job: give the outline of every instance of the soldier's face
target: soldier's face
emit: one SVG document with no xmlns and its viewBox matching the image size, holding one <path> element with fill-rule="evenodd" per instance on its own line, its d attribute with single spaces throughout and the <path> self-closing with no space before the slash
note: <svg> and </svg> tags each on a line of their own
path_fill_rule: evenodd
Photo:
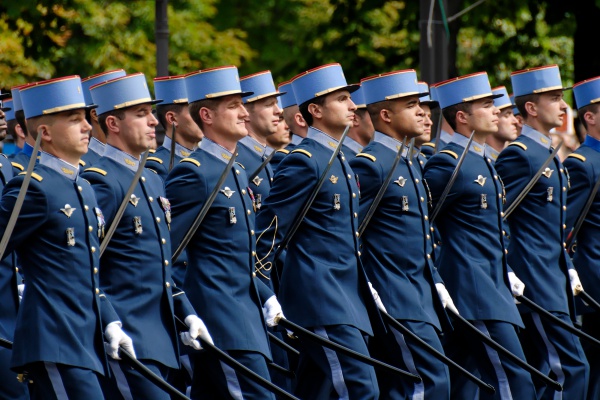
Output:
<svg viewBox="0 0 600 400">
<path fill-rule="evenodd" d="M 325 96 L 324 102 L 323 106 L 320 106 L 320 119 L 326 133 L 335 134 L 341 134 L 347 125 L 352 125 L 354 118 L 354 111 L 356 110 L 356 106 L 351 99 L 349 91 L 345 90 L 340 90 L 331 93 Z"/>
<path fill-rule="evenodd" d="M 548 130 L 561 126 L 566 115 L 567 105 L 563 99 L 563 90 L 556 90 L 540 94 L 539 98 L 537 103 L 534 103 L 538 118 L 538 119 L 542 126 Z"/>
<path fill-rule="evenodd" d="M 54 155 L 67 161 L 77 160 L 88 151 L 89 137 L 91 126 L 86 120 L 84 110 L 80 109 L 78 110 L 68 111 L 62 112 L 50 117 L 47 124 L 44 125 L 46 134 L 42 134 L 45 139 L 44 149 Z"/>
<path fill-rule="evenodd" d="M 120 126 L 121 139 L 126 148 L 121 149 L 135 156 L 140 154 L 153 145 L 155 138 L 155 128 L 158 122 L 152 113 L 152 107 L 149 103 L 136 106 L 133 106 L 125 110 L 125 118 L 122 120 L 117 119 Z"/>
<path fill-rule="evenodd" d="M 239 140 L 249 134 L 245 125 L 245 124 L 249 115 L 243 104 L 242 99 L 240 95 L 232 95 L 228 96 L 225 96 L 220 102 L 216 110 L 210 112 L 212 115 L 212 123 L 211 128 L 216 134 L 235 141 Z"/>
<path fill-rule="evenodd" d="M 289 144 L 291 140 L 290 135 L 290 131 L 288 126 L 281 115 L 279 123 L 277 127 L 277 131 L 272 135 L 271 135 L 266 138 L 268 145 L 275 149 L 279 149 L 283 148 Z"/>
<path fill-rule="evenodd" d="M 389 115 L 391 120 L 390 127 L 398 134 L 403 137 L 413 138 L 422 135 L 424 132 L 424 112 L 420 105 L 418 96 L 408 96 L 410 97 L 401 98 L 393 100 Z"/>
<path fill-rule="evenodd" d="M 277 98 L 275 97 L 271 97 L 258 100 L 252 103 L 247 109 L 249 113 L 249 125 L 253 132 L 262 137 L 267 137 L 277 132 L 278 126 L 280 122 L 280 118 L 282 115 L 282 110 L 278 107 Z"/>
<path fill-rule="evenodd" d="M 427 104 L 420 104 L 420 106 L 423 111 L 423 134 L 418 138 L 417 143 L 423 143 L 427 142 L 431 140 L 431 134 L 433 123 L 431 117 L 432 115 L 430 106 Z"/>
<path fill-rule="evenodd" d="M 494 106 L 493 99 L 489 98 L 477 100 L 472 103 L 471 113 L 467 115 L 467 119 L 469 130 L 473 130 L 480 134 L 490 134 L 498 131 L 498 127 L 499 117 L 498 119 L 499 112 L 498 108 Z"/>
<path fill-rule="evenodd" d="M 189 111 L 189 107 L 185 106 L 177 114 L 177 130 L 176 134 L 184 137 L 187 141 L 194 142 L 199 142 L 204 136 L 199 126 L 192 119 Z"/>
<path fill-rule="evenodd" d="M 518 129 L 517 131 L 518 122 L 516 118 L 513 113 L 512 107 L 506 107 L 499 115 L 498 131 L 496 135 L 495 135 L 498 139 L 506 141 L 512 141 L 516 139 L 518 135 Z"/>
</svg>

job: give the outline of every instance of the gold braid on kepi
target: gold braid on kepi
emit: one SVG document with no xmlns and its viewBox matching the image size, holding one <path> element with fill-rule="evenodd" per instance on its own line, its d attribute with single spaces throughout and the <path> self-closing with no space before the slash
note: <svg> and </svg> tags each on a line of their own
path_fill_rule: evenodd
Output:
<svg viewBox="0 0 600 400">
<path fill-rule="evenodd" d="M 266 275 L 262 272 L 270 272 L 272 268 L 272 262 L 270 261 L 263 263 L 264 260 L 270 255 L 273 250 L 278 227 L 277 216 L 276 214 L 273 219 L 269 225 L 258 237 L 257 242 L 261 239 L 262 235 L 268 230 L 275 224 L 275 230 L 273 236 L 271 247 L 265 256 L 259 259 L 258 253 L 256 256 L 255 271 L 266 279 L 270 280 L 270 277 Z"/>
</svg>

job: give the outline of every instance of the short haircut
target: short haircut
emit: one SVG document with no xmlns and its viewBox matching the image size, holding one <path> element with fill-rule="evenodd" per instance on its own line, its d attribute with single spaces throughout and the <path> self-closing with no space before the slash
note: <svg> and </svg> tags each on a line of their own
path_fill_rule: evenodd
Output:
<svg viewBox="0 0 600 400">
<path fill-rule="evenodd" d="M 172 103 L 170 104 L 158 104 L 156 107 L 156 114 L 157 118 L 164 129 L 168 129 L 168 123 L 166 119 L 166 114 L 169 112 L 180 113 L 184 108 L 188 106 L 187 103 L 183 103 L 177 104 Z"/>
<path fill-rule="evenodd" d="M 527 111 L 526 110 L 525 105 L 527 102 L 531 102 L 536 104 L 539 102 L 540 94 L 529 94 L 527 95 L 519 96 L 514 98 L 515 102 L 516 105 L 520 113 L 524 119 L 527 119 L 528 115 Z"/>
<path fill-rule="evenodd" d="M 23 110 L 18 110 L 16 111 L 15 112 L 15 117 L 18 123 L 26 136 L 28 135 L 28 132 L 26 120 Z"/>
<path fill-rule="evenodd" d="M 203 122 L 198 112 L 203 108 L 207 108 L 213 111 L 217 109 L 222 99 L 220 97 L 215 99 L 205 99 L 193 102 L 189 104 L 189 110 L 192 120 L 199 126 L 201 130 L 204 130 Z"/>
<path fill-rule="evenodd" d="M 39 126 L 43 124 L 50 125 L 54 124 L 54 115 L 50 114 L 51 115 L 43 115 L 27 119 L 26 122 L 28 130 L 33 138 L 37 139 L 37 130 Z"/>
<path fill-rule="evenodd" d="M 320 96 L 305 102 L 299 106 L 299 111 L 306 122 L 308 126 L 312 126 L 314 121 L 313 118 L 312 114 L 308 111 L 308 108 L 310 104 L 315 104 L 320 106 L 324 106 L 325 102 L 325 97 L 327 96 Z"/>
<path fill-rule="evenodd" d="M 585 113 L 590 112 L 594 114 L 598 112 L 598 108 L 600 105 L 600 103 L 596 103 L 594 104 L 590 104 L 580 108 L 577 111 L 578 117 L 581 122 L 587 131 L 588 129 L 587 122 L 586 122 L 584 117 Z"/>
<path fill-rule="evenodd" d="M 11 121 L 7 121 L 7 129 L 8 133 L 12 136 L 14 142 L 17 142 L 18 138 L 16 130 L 16 125 L 17 127 L 18 123 L 16 120 L 9 120 Z"/>
<path fill-rule="evenodd" d="M 367 105 L 367 110 L 373 122 L 377 121 L 379 117 L 381 110 L 386 109 L 391 110 L 393 104 L 391 100 L 383 100 L 385 101 L 381 101 Z"/>
<path fill-rule="evenodd" d="M 472 110 L 472 102 L 464 102 L 444 108 L 442 111 L 443 116 L 453 130 L 456 130 L 456 114 L 460 111 L 470 114 Z"/>
<path fill-rule="evenodd" d="M 98 118 L 99 124 L 103 132 L 107 135 L 108 135 L 109 131 L 107 127 L 106 121 L 109 116 L 113 116 L 119 119 L 120 120 L 124 120 L 125 118 L 125 113 L 126 107 L 125 109 L 121 109 L 113 110 L 106 112 L 98 116 Z"/>
</svg>

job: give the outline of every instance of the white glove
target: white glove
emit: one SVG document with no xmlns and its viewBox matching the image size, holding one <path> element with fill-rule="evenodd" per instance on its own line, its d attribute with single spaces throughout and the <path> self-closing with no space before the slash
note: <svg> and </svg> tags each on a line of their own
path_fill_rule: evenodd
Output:
<svg viewBox="0 0 600 400">
<path fill-rule="evenodd" d="M 125 334 L 121 328 L 122 325 L 120 321 L 116 321 L 109 323 L 105 329 L 104 335 L 108 343 L 105 343 L 105 349 L 109 356 L 116 360 L 120 360 L 118 351 L 120 346 L 121 346 L 129 353 L 135 358 L 136 358 L 135 352 L 133 347 L 132 340 L 129 336 Z"/>
<path fill-rule="evenodd" d="M 515 298 L 523 295 L 525 287 L 525 284 L 516 276 L 514 272 L 508 272 L 508 276 L 510 287 L 512 294 Z M 516 303 L 519 304 L 519 302 L 515 300 Z"/>
<path fill-rule="evenodd" d="M 380 310 L 386 313 L 387 313 L 387 311 L 380 298 L 377 291 L 374 288 L 371 283 L 372 282 L 368 282 L 369 287 L 376 304 L 379 309 Z"/>
<path fill-rule="evenodd" d="M 436 283 L 435 286 L 441 301 L 444 308 L 448 308 L 449 309 L 456 314 L 460 314 L 459 313 L 453 302 L 453 301 L 446 288 L 444 284 L 440 283 Z"/>
<path fill-rule="evenodd" d="M 189 328 L 189 331 L 180 333 L 181 341 L 186 345 L 195 348 L 197 351 L 202 349 L 200 342 L 196 339 L 199 337 L 205 341 L 209 343 L 214 345 L 212 338 L 207 328 L 204 323 L 200 318 L 195 315 L 190 315 L 185 318 L 184 322 Z"/>
<path fill-rule="evenodd" d="M 18 288 L 18 294 L 19 302 L 23 301 L 22 300 L 25 286 L 24 284 L 19 284 L 17 288 Z"/>
<path fill-rule="evenodd" d="M 262 308 L 263 314 L 264 319 L 267 326 L 272 327 L 276 326 L 278 323 L 278 316 L 284 318 L 281 305 L 279 303 L 275 295 L 273 295 L 266 301 Z"/>
<path fill-rule="evenodd" d="M 577 272 L 575 269 L 569 269 L 568 272 L 569 272 L 570 284 L 573 291 L 573 295 L 576 296 L 581 292 L 585 291 L 584 290 L 583 288 Z"/>
</svg>

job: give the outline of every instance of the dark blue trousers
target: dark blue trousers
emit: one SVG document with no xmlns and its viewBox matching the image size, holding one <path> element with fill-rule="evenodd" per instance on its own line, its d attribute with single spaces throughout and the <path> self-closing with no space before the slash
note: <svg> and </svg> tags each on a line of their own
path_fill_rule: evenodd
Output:
<svg viewBox="0 0 600 400">
<path fill-rule="evenodd" d="M 563 393 L 556 392 L 550 388 L 541 385 L 537 387 L 539 399 L 585 399 L 590 375 L 590 368 L 578 337 L 544 319 L 537 313 L 522 314 L 526 329 L 520 333 L 529 363 L 542 372 L 547 374 L 563 385 Z M 573 325 L 568 315 L 559 313 L 554 314 L 568 324 Z"/>
<path fill-rule="evenodd" d="M 357 399 L 366 400 L 379 398 L 379 389 L 374 368 L 363 363 L 320 346 L 304 339 L 302 357 L 310 357 L 308 364 L 312 364 L 319 369 L 318 376 L 325 380 L 324 382 L 317 382 L 313 380 L 316 371 L 305 368 L 298 370 L 298 383 L 294 393 L 301 398 L 309 398 L 302 395 L 305 390 L 310 389 L 309 384 L 314 388 L 319 388 L 321 398 L 350 399 Z M 314 333 L 365 355 L 369 355 L 369 353 L 365 339 L 361 331 L 351 326 L 345 325 L 330 326 L 311 328 Z M 327 394 L 327 389 L 331 388 L 331 393 Z"/>
<path fill-rule="evenodd" d="M 109 363 L 111 370 L 111 377 L 102 379 L 102 388 L 107 399 L 142 400 L 142 399 L 163 400 L 170 400 L 170 395 L 143 376 L 124 362 L 115 360 L 109 358 Z M 166 380 L 170 370 L 171 369 L 159 363 L 151 360 L 139 360 L 149 369 L 157 375 Z"/>
<path fill-rule="evenodd" d="M 30 382 L 30 394 L 32 400 L 68 400 L 73 399 L 96 400 L 103 400 L 104 398 L 97 373 L 91 370 L 54 363 L 42 362 L 36 362 L 26 366 L 27 378 Z"/>
<path fill-rule="evenodd" d="M 0 400 L 25 400 L 29 399 L 28 389 L 26 383 L 22 383 L 17 380 L 17 373 L 11 370 L 10 369 L 10 363 L 12 355 L 12 351 L 8 349 L 0 348 Z"/>
<path fill-rule="evenodd" d="M 220 361 L 212 355 L 205 352 L 201 352 L 190 356 L 193 362 L 193 379 L 190 397 L 194 400 L 224 399 L 245 400 L 274 400 L 275 398 L 273 394 Z M 226 352 L 233 358 L 267 380 L 271 380 L 266 359 L 262 354 L 255 352 L 230 350 Z"/>
<path fill-rule="evenodd" d="M 536 399 L 536 391 L 531 375 L 513 362 L 482 342 L 480 338 L 468 328 L 455 324 L 455 330 L 447 334 L 448 339 L 444 344 L 446 355 L 475 374 L 480 376 L 483 381 L 493 385 L 496 389 L 496 393 L 492 395 L 481 391 L 457 373 L 451 370 L 452 399 L 507 399 L 532 400 Z M 487 321 L 470 321 L 481 332 L 490 337 L 512 353 L 525 360 L 525 356 L 515 328 L 512 324 L 506 322 L 485 320 Z M 470 369 L 473 365 L 477 365 L 477 372 Z"/>
</svg>

